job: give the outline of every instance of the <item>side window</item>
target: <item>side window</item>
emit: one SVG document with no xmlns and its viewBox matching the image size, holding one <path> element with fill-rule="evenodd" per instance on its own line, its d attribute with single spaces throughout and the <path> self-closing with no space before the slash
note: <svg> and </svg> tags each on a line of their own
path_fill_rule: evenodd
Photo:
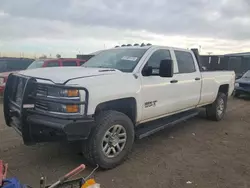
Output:
<svg viewBox="0 0 250 188">
<path fill-rule="evenodd" d="M 148 61 L 144 68 L 147 67 L 152 67 L 152 74 L 154 75 L 158 75 L 159 73 L 160 64 L 162 60 L 167 59 L 171 59 L 170 51 L 169 50 L 161 49 L 156 51 L 155 51 L 148 60 Z"/>
<path fill-rule="evenodd" d="M 176 58 L 178 66 L 179 72 L 180 73 L 191 73 L 196 71 L 194 62 L 192 54 L 188 52 L 184 51 L 174 51 L 175 53 Z"/>
<path fill-rule="evenodd" d="M 46 66 L 47 67 L 58 67 L 59 66 L 59 62 L 57 61 L 49 61 Z"/>
<path fill-rule="evenodd" d="M 63 61 L 62 64 L 62 66 L 77 66 L 77 62 L 75 61 Z"/>
</svg>

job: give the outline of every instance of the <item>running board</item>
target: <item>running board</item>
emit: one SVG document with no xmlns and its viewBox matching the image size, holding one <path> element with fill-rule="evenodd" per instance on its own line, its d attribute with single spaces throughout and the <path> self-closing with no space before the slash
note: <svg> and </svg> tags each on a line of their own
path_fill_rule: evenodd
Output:
<svg viewBox="0 0 250 188">
<path fill-rule="evenodd" d="M 138 125 L 138 128 L 136 128 L 136 137 L 139 139 L 141 139 L 155 133 L 164 129 L 168 127 L 170 127 L 176 124 L 191 118 L 199 114 L 199 112 L 196 108 L 195 110 L 191 110 L 189 111 L 183 112 L 170 116 L 163 118 Z"/>
</svg>

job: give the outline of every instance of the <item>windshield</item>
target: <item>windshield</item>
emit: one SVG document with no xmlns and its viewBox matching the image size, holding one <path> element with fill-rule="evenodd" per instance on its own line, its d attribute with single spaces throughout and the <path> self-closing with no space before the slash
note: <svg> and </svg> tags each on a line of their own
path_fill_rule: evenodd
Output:
<svg viewBox="0 0 250 188">
<path fill-rule="evenodd" d="M 39 60 L 35 60 L 37 61 L 32 62 L 28 68 L 26 69 L 30 69 L 41 68 L 43 66 L 44 62 L 45 61 Z"/>
<path fill-rule="evenodd" d="M 108 68 L 117 69 L 123 72 L 132 72 L 135 67 L 141 58 L 147 50 L 148 49 L 126 48 L 118 48 L 116 49 L 104 50 L 97 55 L 93 57 L 89 60 L 83 65 L 81 65 L 85 67 L 96 68 Z"/>
<path fill-rule="evenodd" d="M 246 72 L 243 76 L 245 78 L 250 78 L 250 70 Z"/>
</svg>

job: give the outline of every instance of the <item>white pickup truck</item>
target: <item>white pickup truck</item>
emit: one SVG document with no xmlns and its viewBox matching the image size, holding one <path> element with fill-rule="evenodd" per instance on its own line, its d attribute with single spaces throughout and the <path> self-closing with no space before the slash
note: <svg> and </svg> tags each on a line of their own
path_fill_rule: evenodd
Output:
<svg viewBox="0 0 250 188">
<path fill-rule="evenodd" d="M 169 126 L 192 117 L 198 114 L 197 108 L 205 107 L 209 119 L 218 121 L 222 119 L 226 110 L 227 99 L 234 91 L 235 73 L 231 71 L 202 72 L 200 67 L 192 50 L 158 46 L 127 46 L 105 50 L 92 58 L 81 67 L 48 68 L 28 70 L 15 74 L 11 74 L 6 85 L 4 97 L 4 112 L 6 124 L 14 128 L 21 134 L 26 145 L 42 142 L 62 141 L 75 142 L 81 142 L 81 150 L 86 158 L 93 164 L 97 164 L 104 169 L 112 168 L 120 164 L 127 156 L 133 145 L 135 138 L 142 138 Z"/>
</svg>

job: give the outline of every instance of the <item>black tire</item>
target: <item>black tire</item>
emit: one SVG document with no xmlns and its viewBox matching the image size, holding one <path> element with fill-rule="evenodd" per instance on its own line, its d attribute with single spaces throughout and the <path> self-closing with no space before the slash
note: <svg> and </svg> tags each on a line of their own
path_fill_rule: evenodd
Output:
<svg viewBox="0 0 250 188">
<path fill-rule="evenodd" d="M 115 167 L 122 163 L 127 157 L 132 148 L 134 141 L 134 126 L 130 118 L 124 114 L 116 111 L 104 111 L 99 114 L 96 118 L 96 126 L 91 133 L 89 139 L 85 142 L 83 144 L 83 154 L 88 161 L 93 165 L 97 165 L 97 164 L 103 169 L 110 169 Z M 126 134 L 127 138 L 123 149 L 118 155 L 111 158 L 107 157 L 103 151 L 102 150 L 103 138 L 106 132 L 115 125 L 120 125 L 126 130 Z"/>
<path fill-rule="evenodd" d="M 227 95 L 224 93 L 219 92 L 216 99 L 212 104 L 207 106 L 206 109 L 207 118 L 214 121 L 221 121 L 219 120 L 223 119 L 224 115 L 226 111 L 227 105 Z M 225 107 L 221 110 L 218 110 L 219 106 L 219 104 L 222 99 L 224 106 Z"/>
</svg>

